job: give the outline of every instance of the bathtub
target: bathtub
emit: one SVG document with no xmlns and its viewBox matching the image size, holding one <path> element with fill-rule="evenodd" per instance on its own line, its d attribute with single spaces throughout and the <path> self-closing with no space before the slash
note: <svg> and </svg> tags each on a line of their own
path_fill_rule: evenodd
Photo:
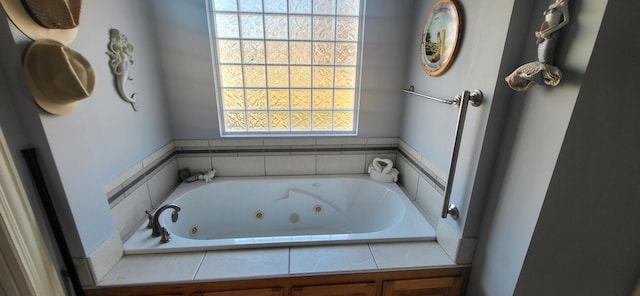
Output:
<svg viewBox="0 0 640 296">
<path fill-rule="evenodd" d="M 178 219 L 174 224 L 171 219 L 172 209 L 165 210 L 158 221 L 171 233 L 171 242 L 161 244 L 158 237 L 151 237 L 151 230 L 146 228 L 146 220 L 124 243 L 125 254 L 136 254 L 261 247 L 401 241 L 435 240 L 435 230 L 396 183 L 380 183 L 372 180 L 366 175 L 348 175 L 344 176 L 331 176 L 236 178 L 216 178 L 210 183 L 199 182 L 182 184 L 166 199 L 165 204 L 172 203 L 181 207 Z"/>
</svg>

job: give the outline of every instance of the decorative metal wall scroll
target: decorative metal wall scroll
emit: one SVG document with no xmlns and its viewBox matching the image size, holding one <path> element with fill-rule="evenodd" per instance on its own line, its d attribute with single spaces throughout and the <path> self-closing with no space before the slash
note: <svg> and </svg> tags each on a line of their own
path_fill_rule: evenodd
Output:
<svg viewBox="0 0 640 296">
<path fill-rule="evenodd" d="M 130 96 L 126 94 L 125 87 L 125 82 L 128 80 L 132 80 L 128 73 L 130 68 L 133 63 L 132 53 L 133 51 L 133 47 L 129 42 L 126 36 L 117 29 L 110 29 L 110 40 L 108 44 L 109 53 L 107 52 L 110 58 L 109 64 L 111 68 L 112 72 L 115 77 L 116 86 L 118 93 L 125 102 L 130 103 L 135 111 L 139 110 L 136 98 L 137 93 L 134 93 Z"/>
</svg>

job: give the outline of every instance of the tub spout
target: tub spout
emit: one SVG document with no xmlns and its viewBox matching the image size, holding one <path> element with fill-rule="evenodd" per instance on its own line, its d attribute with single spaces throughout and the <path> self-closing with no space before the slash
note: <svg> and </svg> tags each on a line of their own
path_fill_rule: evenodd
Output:
<svg viewBox="0 0 640 296">
<path fill-rule="evenodd" d="M 170 208 L 174 210 L 171 217 L 172 218 L 172 222 L 176 222 L 178 219 L 178 213 L 181 209 L 180 207 L 174 204 L 166 204 L 168 205 L 163 205 L 163 206 L 156 210 L 153 216 L 152 227 L 152 236 L 155 237 L 161 236 L 163 232 L 163 228 L 165 228 L 160 225 L 159 218 L 160 216 L 163 211 Z M 167 234 L 168 236 L 168 231 Z"/>
</svg>

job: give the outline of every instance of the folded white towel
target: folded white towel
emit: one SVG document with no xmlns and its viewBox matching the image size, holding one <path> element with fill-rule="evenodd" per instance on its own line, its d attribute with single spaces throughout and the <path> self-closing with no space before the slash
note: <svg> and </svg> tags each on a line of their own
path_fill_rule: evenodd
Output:
<svg viewBox="0 0 640 296">
<path fill-rule="evenodd" d="M 398 181 L 398 176 L 399 172 L 396 168 L 392 168 L 389 173 L 383 173 L 373 170 L 369 172 L 370 177 L 376 181 L 381 182 L 391 183 L 393 182 L 394 183 Z"/>
<path fill-rule="evenodd" d="M 387 159 L 375 158 L 369 167 L 368 172 L 374 171 L 379 172 L 384 174 L 388 174 L 391 170 L 393 167 L 393 163 L 391 160 Z"/>
<path fill-rule="evenodd" d="M 377 181 L 382 182 L 397 182 L 398 178 L 399 171 L 393 167 L 393 162 L 388 159 L 375 158 L 369 166 L 367 171 L 370 175 L 371 178 Z"/>
</svg>

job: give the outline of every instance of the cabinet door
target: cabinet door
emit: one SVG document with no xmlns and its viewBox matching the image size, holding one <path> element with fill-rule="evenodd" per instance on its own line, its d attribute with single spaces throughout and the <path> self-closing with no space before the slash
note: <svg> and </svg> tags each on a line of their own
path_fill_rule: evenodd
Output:
<svg viewBox="0 0 640 296">
<path fill-rule="evenodd" d="M 383 286 L 383 295 L 386 296 L 454 296 L 461 295 L 461 287 L 462 283 L 461 279 L 454 277 L 448 277 L 444 278 L 421 279 L 409 280 L 398 280 L 385 282 Z"/>
<path fill-rule="evenodd" d="M 355 284 L 329 285 L 317 286 L 312 286 L 298 287 L 292 288 L 292 296 L 376 296 L 375 290 L 376 286 L 375 283 L 357 283 Z"/>
<path fill-rule="evenodd" d="M 252 289 L 244 290 L 226 291 L 210 292 L 194 293 L 193 296 L 283 296 L 283 288 L 265 288 L 263 289 Z"/>
</svg>

